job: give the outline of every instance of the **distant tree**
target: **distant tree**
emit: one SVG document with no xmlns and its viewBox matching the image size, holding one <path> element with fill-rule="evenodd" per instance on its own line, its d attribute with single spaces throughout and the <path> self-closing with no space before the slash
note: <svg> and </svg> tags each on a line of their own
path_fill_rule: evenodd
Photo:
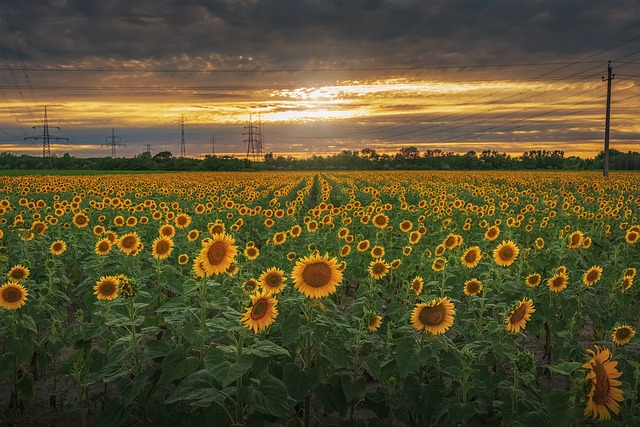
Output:
<svg viewBox="0 0 640 427">
<path fill-rule="evenodd" d="M 172 159 L 173 157 L 172 153 L 169 151 L 163 151 L 158 153 L 153 156 L 153 159 L 157 161 L 167 161 Z"/>
<path fill-rule="evenodd" d="M 414 160 L 418 158 L 419 158 L 420 154 L 418 148 L 414 146 L 410 146 L 408 147 L 404 147 L 400 148 L 399 153 L 399 157 L 405 160 Z"/>
</svg>

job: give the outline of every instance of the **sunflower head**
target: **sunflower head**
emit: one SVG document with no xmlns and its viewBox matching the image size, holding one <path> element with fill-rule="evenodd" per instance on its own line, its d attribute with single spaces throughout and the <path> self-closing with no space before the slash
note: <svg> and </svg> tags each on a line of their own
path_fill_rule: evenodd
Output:
<svg viewBox="0 0 640 427">
<path fill-rule="evenodd" d="M 509 332 L 518 333 L 525 328 L 527 320 L 530 320 L 531 314 L 535 311 L 534 306 L 532 300 L 526 298 L 519 302 L 518 302 L 509 315 L 506 319 L 506 328 Z"/>
<path fill-rule="evenodd" d="M 0 286 L 0 307 L 1 307 L 7 310 L 15 310 L 22 307 L 26 303 L 28 295 L 27 289 L 19 283 L 9 282 Z"/>
<path fill-rule="evenodd" d="M 235 241 L 231 236 L 225 233 L 219 234 L 215 233 L 211 239 L 202 240 L 202 248 L 198 256 L 194 262 L 199 264 L 207 275 L 218 275 L 224 273 L 234 261 L 237 253 L 237 247 L 234 245 Z"/>
<path fill-rule="evenodd" d="M 374 332 L 375 331 L 381 326 L 382 322 L 382 316 L 380 315 L 375 315 L 370 317 L 367 321 L 367 326 L 369 330 L 370 331 Z"/>
<path fill-rule="evenodd" d="M 537 273 L 533 273 L 529 275 L 528 275 L 526 279 L 525 280 L 526 285 L 530 287 L 536 287 L 540 285 L 541 281 L 541 275 Z"/>
<path fill-rule="evenodd" d="M 30 269 L 20 264 L 11 268 L 7 274 L 10 281 L 17 283 L 27 278 L 30 274 Z"/>
<path fill-rule="evenodd" d="M 342 276 L 336 257 L 329 259 L 328 253 L 321 257 L 318 253 L 299 259 L 293 269 L 291 275 L 294 282 L 294 288 L 302 293 L 309 298 L 315 298 L 324 297 L 334 293 L 342 280 Z"/>
<path fill-rule="evenodd" d="M 563 273 L 558 273 L 548 279 L 547 284 L 550 291 L 555 292 L 559 292 L 563 291 L 566 287 L 568 282 L 568 276 Z"/>
<path fill-rule="evenodd" d="M 168 237 L 162 236 L 155 239 L 152 245 L 152 254 L 154 258 L 159 259 L 165 259 L 169 257 L 173 249 L 174 243 L 172 239 Z"/>
<path fill-rule="evenodd" d="M 453 325 L 455 312 L 454 305 L 447 296 L 438 300 L 433 300 L 429 303 L 418 303 L 412 311 L 411 320 L 414 329 L 436 335 L 443 334 Z"/>
<path fill-rule="evenodd" d="M 284 275 L 284 271 L 281 270 L 274 267 L 268 269 L 262 273 L 259 279 L 263 290 L 270 293 L 275 294 L 280 293 L 286 286 L 285 282 L 287 279 Z"/>
<path fill-rule="evenodd" d="M 616 326 L 613 331 L 612 334 L 613 341 L 616 345 L 621 346 L 628 344 L 634 336 L 636 332 L 631 326 L 627 325 L 623 325 L 619 326 Z"/>
<path fill-rule="evenodd" d="M 53 242 L 50 246 L 50 250 L 51 254 L 55 255 L 59 255 L 65 252 L 67 248 L 66 242 L 65 242 L 61 240 L 58 240 Z"/>
<path fill-rule="evenodd" d="M 118 291 L 122 297 L 127 298 L 132 298 L 136 296 L 138 292 L 138 283 L 136 279 L 128 277 L 124 275 L 117 276 L 119 280 Z"/>
<path fill-rule="evenodd" d="M 474 246 L 467 249 L 461 258 L 461 262 L 463 266 L 469 268 L 473 268 L 477 266 L 481 258 L 481 251 L 478 246 Z"/>
<path fill-rule="evenodd" d="M 412 280 L 411 285 L 411 289 L 417 296 L 421 294 L 423 289 L 423 284 L 424 282 L 422 277 L 418 276 L 417 276 Z"/>
<path fill-rule="evenodd" d="M 483 285 L 481 281 L 475 278 L 471 278 L 473 279 L 467 280 L 464 284 L 464 294 L 471 297 L 471 296 L 475 296 L 481 293 L 483 289 Z"/>
<path fill-rule="evenodd" d="M 584 285 L 588 286 L 592 286 L 601 279 L 602 271 L 603 271 L 601 267 L 594 265 L 587 270 L 582 277 L 582 281 Z"/>
<path fill-rule="evenodd" d="M 263 290 L 263 292 L 250 296 L 252 304 L 246 310 L 241 319 L 242 324 L 248 329 L 256 333 L 260 332 L 275 322 L 275 320 L 278 315 L 278 311 L 276 308 L 278 301 L 269 293 Z"/>
<path fill-rule="evenodd" d="M 515 243 L 511 241 L 504 241 L 496 247 L 493 252 L 493 256 L 494 260 L 498 265 L 502 267 L 506 267 L 513 264 L 519 253 L 519 249 Z"/>
<path fill-rule="evenodd" d="M 96 283 L 96 284 L 93 288 L 95 292 L 94 293 L 97 297 L 98 300 L 114 300 L 117 296 L 120 283 L 120 279 L 116 276 L 102 276 Z"/>
<path fill-rule="evenodd" d="M 588 349 L 587 353 L 592 357 L 581 367 L 587 370 L 586 380 L 589 384 L 589 389 L 587 403 L 584 410 L 584 415 L 604 421 L 609 420 L 611 416 L 611 412 L 618 414 L 620 410 L 619 402 L 624 401 L 623 392 L 619 387 L 623 384 L 617 379 L 623 374 L 616 369 L 618 362 L 611 360 L 611 353 L 608 349 L 595 346 L 595 351 Z"/>
</svg>

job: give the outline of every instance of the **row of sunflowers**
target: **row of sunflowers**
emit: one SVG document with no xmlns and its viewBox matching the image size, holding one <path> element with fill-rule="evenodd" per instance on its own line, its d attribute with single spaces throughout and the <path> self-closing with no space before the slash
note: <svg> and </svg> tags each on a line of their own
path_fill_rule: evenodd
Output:
<svg viewBox="0 0 640 427">
<path fill-rule="evenodd" d="M 624 173 L 606 180 L 591 173 L 451 173 L 403 172 L 384 174 L 338 172 L 334 173 L 117 175 L 96 177 L 33 176 L 0 178 L 0 272 L 7 279 L 0 287 L 0 372 L 7 396 L 0 420 L 25 422 L 70 414 L 86 425 L 196 425 L 476 425 L 583 425 L 607 421 L 613 425 L 639 425 L 640 362 L 636 330 L 640 317 L 637 287 L 633 286 L 638 261 L 640 176 Z"/>
</svg>

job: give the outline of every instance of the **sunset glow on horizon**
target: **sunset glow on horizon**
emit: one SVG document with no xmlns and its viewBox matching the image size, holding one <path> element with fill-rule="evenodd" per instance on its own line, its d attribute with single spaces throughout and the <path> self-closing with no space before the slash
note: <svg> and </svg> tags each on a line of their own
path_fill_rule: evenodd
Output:
<svg viewBox="0 0 640 427">
<path fill-rule="evenodd" d="M 301 37 L 284 37 L 276 31 L 247 32 L 235 39 L 231 36 L 238 15 L 267 29 L 273 24 L 254 12 L 269 1 L 234 6 L 210 4 L 185 8 L 167 3 L 190 15 L 193 33 L 165 32 L 187 24 L 170 20 L 169 10 L 135 9 L 121 3 L 119 12 L 87 1 L 87 11 L 76 11 L 62 5 L 41 5 L 34 16 L 65 16 L 68 35 L 57 35 L 45 41 L 39 28 L 27 20 L 28 10 L 16 4 L 10 8 L 17 32 L 2 29 L 0 36 L 10 55 L 0 71 L 3 101 L 0 105 L 0 151 L 37 154 L 39 146 L 24 139 L 42 134 L 43 107 L 47 106 L 51 132 L 70 141 L 52 141 L 51 147 L 59 155 L 65 152 L 81 157 L 109 155 L 102 145 L 113 129 L 125 145 L 119 154 L 129 157 L 139 154 L 148 143 L 156 151 L 180 152 L 180 117 L 185 117 L 187 156 L 197 157 L 212 153 L 242 157 L 247 151 L 245 132 L 250 120 L 261 125 L 266 152 L 284 156 L 305 157 L 372 148 L 381 153 L 394 153 L 404 146 L 458 153 L 492 150 L 517 156 L 532 149 L 564 150 L 566 155 L 593 157 L 602 149 L 606 92 L 606 60 L 611 60 L 616 74 L 612 94 L 612 148 L 624 151 L 640 149 L 638 52 L 633 51 L 633 41 L 640 39 L 638 7 L 623 1 L 616 7 L 588 1 L 575 22 L 590 22 L 611 12 L 604 21 L 611 38 L 584 52 L 585 25 L 554 27 L 552 16 L 561 21 L 570 18 L 552 2 L 543 2 L 527 15 L 511 9 L 504 11 L 525 20 L 516 28 L 539 34 L 536 39 L 520 39 L 515 26 L 500 35 L 490 32 L 502 22 L 497 17 L 474 21 L 474 34 L 442 34 L 425 30 L 409 17 L 420 16 L 424 23 L 468 19 L 470 15 L 443 2 L 439 11 L 414 2 L 402 5 L 389 0 L 361 12 L 375 21 L 385 16 L 405 16 L 407 23 L 386 23 L 379 29 L 393 30 L 396 36 L 373 35 L 364 21 L 362 35 L 347 34 L 350 23 L 332 19 L 318 38 L 315 23 L 296 22 L 291 31 Z M 130 31 L 131 41 L 115 31 L 111 39 L 95 39 L 105 34 L 107 22 Z M 477 48 L 499 36 L 503 50 L 485 51 Z M 320 8 L 329 16 L 339 11 L 303 1 L 310 11 Z M 14 36 L 20 42 L 23 59 L 9 48 Z M 497 1 L 485 7 L 497 14 L 503 2 Z M 636 11 L 623 19 L 616 10 Z M 361 39 L 358 51 L 351 48 L 349 42 Z M 117 17 L 132 14 L 125 26 Z M 461 0 L 469 8 L 483 7 Z M 198 31 L 213 28 L 211 36 Z M 553 38 L 554 31 L 563 34 L 562 39 Z M 79 42 L 83 39 L 95 41 L 90 45 Z M 278 18 L 288 16 L 283 8 Z M 210 145 L 214 134 L 217 147 Z"/>
</svg>

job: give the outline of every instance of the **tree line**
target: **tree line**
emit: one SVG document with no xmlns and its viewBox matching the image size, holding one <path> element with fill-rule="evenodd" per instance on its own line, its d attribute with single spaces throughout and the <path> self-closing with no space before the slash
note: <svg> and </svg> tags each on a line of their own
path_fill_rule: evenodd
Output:
<svg viewBox="0 0 640 427">
<path fill-rule="evenodd" d="M 603 168 L 603 152 L 592 158 L 586 159 L 574 156 L 566 157 L 563 150 L 532 150 L 515 157 L 492 150 L 486 150 L 479 153 L 472 151 L 462 154 L 458 154 L 437 149 L 420 152 L 416 146 L 401 147 L 395 154 L 380 153 L 370 148 L 365 148 L 359 151 L 345 150 L 339 153 L 325 156 L 315 155 L 303 159 L 267 153 L 261 161 L 253 161 L 249 159 L 230 156 L 208 155 L 201 159 L 173 156 L 171 152 L 165 151 L 152 155 L 145 153 L 130 158 L 120 157 L 78 158 L 66 153 L 62 156 L 53 156 L 49 159 L 26 155 L 16 155 L 5 152 L 0 154 L 0 169 L 106 170 L 158 171 L 253 171 L 276 170 L 446 170 L 540 169 L 561 170 L 594 170 Z M 640 170 L 640 153 L 630 151 L 625 153 L 617 150 L 610 150 L 609 166 L 611 170 Z"/>
</svg>

